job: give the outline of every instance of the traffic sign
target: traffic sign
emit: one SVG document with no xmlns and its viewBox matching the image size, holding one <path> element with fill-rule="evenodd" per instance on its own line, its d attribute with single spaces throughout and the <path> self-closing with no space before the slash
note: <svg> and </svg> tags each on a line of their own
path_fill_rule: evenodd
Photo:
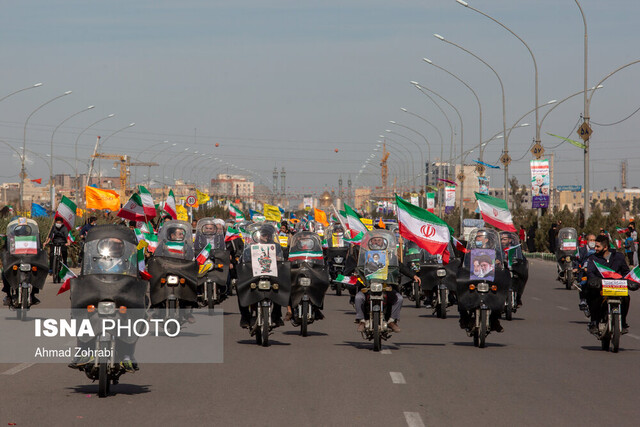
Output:
<svg viewBox="0 0 640 427">
<path fill-rule="evenodd" d="M 531 150 L 531 153 L 537 158 L 535 159 L 540 159 L 544 154 L 544 149 L 541 144 L 537 143 L 536 143 Z"/>
<path fill-rule="evenodd" d="M 193 195 L 189 195 L 186 199 L 186 205 L 192 207 L 196 206 L 197 202 L 197 197 Z"/>
<path fill-rule="evenodd" d="M 583 141 L 587 141 L 590 137 L 593 131 L 592 130 L 588 123 L 585 121 L 580 127 L 577 132 L 583 140 Z"/>
<path fill-rule="evenodd" d="M 463 181 L 464 181 L 466 177 L 464 173 L 462 172 L 461 172 L 457 175 L 457 179 L 462 182 Z"/>
<path fill-rule="evenodd" d="M 511 157 L 506 153 L 504 153 L 500 158 L 501 163 L 505 166 L 509 165 L 511 162 Z"/>
<path fill-rule="evenodd" d="M 476 167 L 476 171 L 478 175 L 483 175 L 485 172 L 485 166 L 481 164 L 477 164 Z"/>
</svg>

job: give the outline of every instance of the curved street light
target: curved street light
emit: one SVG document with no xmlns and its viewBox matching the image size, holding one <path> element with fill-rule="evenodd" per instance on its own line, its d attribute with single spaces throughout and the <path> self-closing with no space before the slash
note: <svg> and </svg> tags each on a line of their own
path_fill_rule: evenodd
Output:
<svg viewBox="0 0 640 427">
<path fill-rule="evenodd" d="M 414 129 L 402 124 L 400 124 L 394 121 L 390 121 L 389 123 L 402 127 L 415 133 L 421 137 L 425 142 L 428 148 L 428 160 L 429 166 L 431 163 L 431 149 L 430 144 L 427 138 L 422 134 Z M 422 188 L 426 198 L 426 181 L 425 164 L 423 156 L 423 150 L 418 146 L 421 157 L 421 164 L 422 162 L 420 173 L 421 184 L 420 187 Z"/>
</svg>

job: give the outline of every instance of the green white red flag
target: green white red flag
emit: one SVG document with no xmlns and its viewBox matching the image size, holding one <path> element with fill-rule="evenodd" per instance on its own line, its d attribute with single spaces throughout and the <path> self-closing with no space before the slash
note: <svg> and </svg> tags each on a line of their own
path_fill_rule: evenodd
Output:
<svg viewBox="0 0 640 427">
<path fill-rule="evenodd" d="M 507 258 L 508 263 L 508 267 L 511 267 L 515 258 L 517 253 L 517 249 L 522 245 L 520 244 L 506 248 L 505 249 L 504 251 Z"/>
<path fill-rule="evenodd" d="M 165 243 L 166 246 L 168 251 L 172 253 L 181 254 L 184 252 L 184 242 L 172 242 L 170 241 Z"/>
<path fill-rule="evenodd" d="M 224 241 L 227 242 L 240 238 L 241 238 L 241 232 L 237 229 L 233 227 L 229 226 L 225 234 L 225 238 Z"/>
<path fill-rule="evenodd" d="M 471 252 L 465 247 L 466 246 L 459 241 L 455 237 L 451 236 L 452 242 L 454 243 L 455 249 L 463 253 L 466 253 Z"/>
<path fill-rule="evenodd" d="M 61 202 L 58 206 L 55 216 L 55 218 L 62 218 L 64 224 L 68 230 L 72 230 L 75 223 L 76 213 L 77 209 L 77 205 L 71 200 L 65 196 L 62 196 Z"/>
<path fill-rule="evenodd" d="M 341 283 L 349 285 L 356 285 L 357 283 L 357 277 L 352 275 L 353 276 L 345 276 L 340 274 L 339 273 L 334 281 L 335 282 Z"/>
<path fill-rule="evenodd" d="M 69 232 L 67 236 L 67 242 L 68 240 L 69 244 L 72 244 L 76 242 L 76 240 L 73 235 L 72 232 Z"/>
<path fill-rule="evenodd" d="M 146 218 L 142 200 L 138 193 L 134 193 L 124 206 L 119 211 L 116 216 L 132 221 L 146 222 Z"/>
<path fill-rule="evenodd" d="M 350 238 L 344 239 L 352 243 L 359 244 L 366 234 L 367 234 L 368 230 L 361 220 L 359 215 L 349 206 L 345 202 L 344 206 L 345 210 L 345 215 L 347 222 L 345 225 L 349 228 L 351 234 Z"/>
<path fill-rule="evenodd" d="M 243 212 L 237 207 L 234 204 L 230 203 L 229 206 L 229 211 L 230 215 L 234 218 L 236 222 L 244 221 L 245 219 Z"/>
<path fill-rule="evenodd" d="M 173 191 L 170 189 L 166 200 L 163 209 L 164 212 L 170 216 L 173 220 L 177 220 L 177 215 L 175 197 Z"/>
<path fill-rule="evenodd" d="M 637 283 L 640 283 L 640 266 L 636 266 L 624 277 L 626 278 L 624 279 L 633 281 Z"/>
<path fill-rule="evenodd" d="M 609 268 L 594 261 L 594 263 L 597 269 L 601 276 L 605 279 L 621 279 L 622 277 L 620 274 Z"/>
<path fill-rule="evenodd" d="M 501 230 L 507 231 L 516 232 L 512 217 L 505 200 L 497 198 L 487 195 L 475 192 L 475 196 L 478 202 L 479 207 L 484 221 L 489 224 Z"/>
<path fill-rule="evenodd" d="M 70 290 L 70 279 L 77 277 L 64 263 L 61 263 L 62 267 L 59 273 L 59 277 L 62 282 L 62 284 L 57 294 L 58 295 L 69 290 Z"/>
<path fill-rule="evenodd" d="M 137 250 L 138 271 L 139 270 L 141 278 L 144 280 L 150 280 L 152 277 L 146 270 L 144 251 L 144 247 Z"/>
<path fill-rule="evenodd" d="M 448 224 L 435 215 L 406 201 L 396 194 L 396 202 L 398 209 L 398 218 L 399 232 L 402 237 L 414 242 L 420 247 L 433 255 L 441 254 L 443 263 L 448 263 L 450 256 L 448 249 L 448 245 L 450 240 L 450 229 Z"/>
<path fill-rule="evenodd" d="M 323 251 L 300 251 L 298 252 L 290 252 L 288 259 L 290 261 L 309 261 L 307 260 L 316 261 L 323 261 Z"/>
<path fill-rule="evenodd" d="M 153 198 L 150 192 L 143 186 L 139 184 L 139 191 L 145 217 L 145 221 L 155 218 L 156 214 L 157 214 Z"/>
<path fill-rule="evenodd" d="M 17 254 L 28 255 L 33 255 L 37 254 L 37 242 L 38 236 L 15 236 L 14 245 L 14 249 L 13 253 L 17 255 Z"/>
<path fill-rule="evenodd" d="M 203 265 L 209 258 L 212 247 L 211 248 L 211 243 L 208 243 L 202 250 L 198 255 L 195 260 L 198 262 L 198 265 Z"/>
</svg>

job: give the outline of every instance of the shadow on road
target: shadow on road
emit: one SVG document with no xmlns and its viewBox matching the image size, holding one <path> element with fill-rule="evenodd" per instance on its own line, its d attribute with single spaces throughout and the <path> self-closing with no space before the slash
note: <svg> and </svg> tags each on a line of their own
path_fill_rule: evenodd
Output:
<svg viewBox="0 0 640 427">
<path fill-rule="evenodd" d="M 461 342 L 453 342 L 452 344 L 456 346 L 473 347 L 474 347 L 473 341 L 470 339 L 469 341 Z M 506 347 L 506 345 L 504 344 L 494 343 L 487 341 L 485 343 L 486 348 L 487 347 Z"/>
<path fill-rule="evenodd" d="M 328 334 L 320 332 L 314 331 L 309 331 L 307 332 L 308 336 L 327 336 Z M 300 332 L 295 330 L 291 330 L 283 332 L 283 335 L 300 335 Z"/>
<path fill-rule="evenodd" d="M 399 350 L 403 347 L 410 348 L 417 346 L 445 346 L 445 344 L 439 343 L 432 343 L 422 342 L 418 343 L 412 342 L 396 342 L 390 343 L 386 342 L 382 344 L 385 349 L 395 350 Z M 340 346 L 351 346 L 358 349 L 373 349 L 373 343 L 365 341 L 359 342 L 345 341 L 342 343 L 338 343 L 333 345 Z"/>
<path fill-rule="evenodd" d="M 581 346 L 582 349 L 590 351 L 594 351 L 606 353 L 607 351 L 602 350 L 601 346 Z M 634 349 L 626 349 L 621 346 L 619 350 L 620 353 L 625 352 L 637 352 L 640 350 Z"/>
<path fill-rule="evenodd" d="M 568 322 L 568 323 L 577 324 L 586 325 L 588 324 L 588 320 L 581 321 L 577 321 L 573 320 Z"/>
<path fill-rule="evenodd" d="M 268 342 L 270 347 L 271 346 L 289 346 L 292 344 L 290 343 L 285 343 L 273 340 L 270 338 Z M 248 344 L 252 345 L 257 346 L 256 341 L 255 339 L 251 339 L 247 340 L 241 340 L 237 341 L 237 343 L 242 344 Z"/>
<path fill-rule="evenodd" d="M 142 394 L 151 392 L 150 385 L 145 385 L 125 384 L 119 383 L 121 384 L 111 385 L 110 392 L 110 396 L 114 396 L 119 394 L 126 395 L 135 395 Z M 66 389 L 75 393 L 82 394 L 98 394 L 98 383 L 93 384 L 81 385 L 73 387 L 69 387 Z"/>
</svg>

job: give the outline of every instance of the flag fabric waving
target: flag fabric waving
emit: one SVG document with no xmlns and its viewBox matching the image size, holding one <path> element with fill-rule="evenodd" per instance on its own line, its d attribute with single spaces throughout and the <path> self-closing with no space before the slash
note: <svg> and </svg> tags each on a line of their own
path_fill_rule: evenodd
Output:
<svg viewBox="0 0 640 427">
<path fill-rule="evenodd" d="M 196 260 L 199 265 L 203 265 L 209 258 L 212 247 L 211 248 L 211 243 L 208 243 L 202 250 L 198 255 L 196 258 Z"/>
<path fill-rule="evenodd" d="M 141 200 L 145 217 L 145 221 L 155 218 L 156 214 L 157 214 L 153 198 L 150 192 L 143 186 L 139 185 L 140 200 Z"/>
<path fill-rule="evenodd" d="M 197 200 L 199 205 L 203 205 L 210 201 L 210 196 L 205 193 L 201 192 L 197 189 L 196 188 L 196 192 Z"/>
<path fill-rule="evenodd" d="M 85 187 L 86 207 L 88 209 L 107 209 L 111 211 L 116 211 L 120 209 L 120 196 L 115 190 L 103 189 L 87 186 Z"/>
<path fill-rule="evenodd" d="M 33 255 L 37 254 L 37 246 L 38 248 L 37 236 L 15 236 L 14 238 L 15 248 L 13 254 L 29 255 Z"/>
<path fill-rule="evenodd" d="M 71 200 L 65 196 L 62 196 L 61 202 L 58 206 L 55 217 L 58 218 L 58 217 L 62 218 L 67 230 L 72 230 L 75 223 L 77 205 Z"/>
<path fill-rule="evenodd" d="M 241 234 L 240 231 L 233 227 L 229 226 L 225 234 L 225 238 L 224 241 L 227 242 L 240 238 L 241 238 Z"/>
<path fill-rule="evenodd" d="M 327 221 L 327 217 L 326 213 L 322 210 L 316 208 L 312 208 L 314 209 L 314 220 L 322 224 L 326 227 L 330 226 L 329 225 Z"/>
<path fill-rule="evenodd" d="M 517 253 L 517 249 L 522 245 L 520 244 L 506 248 L 505 249 L 504 251 L 507 258 L 509 268 L 513 266 L 513 262 Z"/>
<path fill-rule="evenodd" d="M 231 202 L 229 205 L 229 212 L 232 217 L 234 217 L 236 222 L 244 221 L 246 219 L 245 218 L 241 210 L 233 204 Z"/>
<path fill-rule="evenodd" d="M 289 253 L 288 260 L 291 261 L 297 261 L 314 260 L 323 261 L 323 251 L 297 251 L 299 252 L 294 251 Z"/>
<path fill-rule="evenodd" d="M 69 290 L 70 290 L 70 279 L 78 276 L 70 270 L 64 263 L 61 263 L 62 267 L 59 274 L 59 277 L 62 282 L 62 284 L 57 294 L 58 295 Z"/>
<path fill-rule="evenodd" d="M 37 178 L 39 179 L 31 179 L 30 181 L 34 183 L 41 184 L 42 182 L 42 178 Z"/>
<path fill-rule="evenodd" d="M 357 276 L 345 276 L 340 274 L 339 273 L 334 281 L 335 282 L 351 285 L 356 285 L 357 281 Z"/>
<path fill-rule="evenodd" d="M 620 279 L 623 277 L 618 273 L 617 273 L 613 270 L 599 263 L 594 261 L 594 263 L 597 269 L 601 276 L 605 279 Z"/>
<path fill-rule="evenodd" d="M 46 209 L 42 206 L 36 203 L 32 202 L 31 209 L 31 218 L 39 217 L 48 216 L 48 213 Z"/>
<path fill-rule="evenodd" d="M 177 220 L 177 215 L 175 197 L 173 192 L 171 188 L 170 190 L 164 205 L 163 211 L 170 216 L 173 220 Z"/>
<path fill-rule="evenodd" d="M 478 202 L 479 208 L 484 221 L 493 226 L 501 230 L 507 231 L 516 232 L 512 217 L 505 200 L 475 192 L 475 196 Z"/>
<path fill-rule="evenodd" d="M 640 283 L 640 266 L 636 266 L 624 277 L 626 278 L 624 279 L 633 281 L 637 283 Z"/>
<path fill-rule="evenodd" d="M 351 232 L 351 237 L 350 241 L 354 243 L 361 241 L 368 232 L 367 228 L 362 222 L 359 215 L 348 205 L 345 202 L 344 206 L 345 210 L 345 215 L 347 222 L 347 226 Z"/>
<path fill-rule="evenodd" d="M 277 206 L 266 204 L 264 204 L 263 212 L 266 220 L 269 221 L 281 222 L 281 214 L 280 210 Z"/>
<path fill-rule="evenodd" d="M 442 259 L 445 264 L 449 262 L 450 255 L 448 251 L 448 246 L 450 239 L 450 229 L 448 224 L 435 215 L 408 202 L 396 195 L 396 203 L 398 207 L 398 216 L 399 232 L 402 237 L 414 242 L 420 247 L 433 255 L 442 254 Z"/>
<path fill-rule="evenodd" d="M 134 221 L 145 222 L 146 218 L 142 200 L 138 193 L 134 193 L 126 204 L 121 208 L 117 214 L 117 216 L 125 219 Z"/>
<path fill-rule="evenodd" d="M 467 253 L 470 252 L 465 246 L 464 244 L 463 244 L 458 240 L 454 237 L 453 236 L 451 237 L 453 244 L 454 242 L 455 249 L 463 253 Z"/>
</svg>

